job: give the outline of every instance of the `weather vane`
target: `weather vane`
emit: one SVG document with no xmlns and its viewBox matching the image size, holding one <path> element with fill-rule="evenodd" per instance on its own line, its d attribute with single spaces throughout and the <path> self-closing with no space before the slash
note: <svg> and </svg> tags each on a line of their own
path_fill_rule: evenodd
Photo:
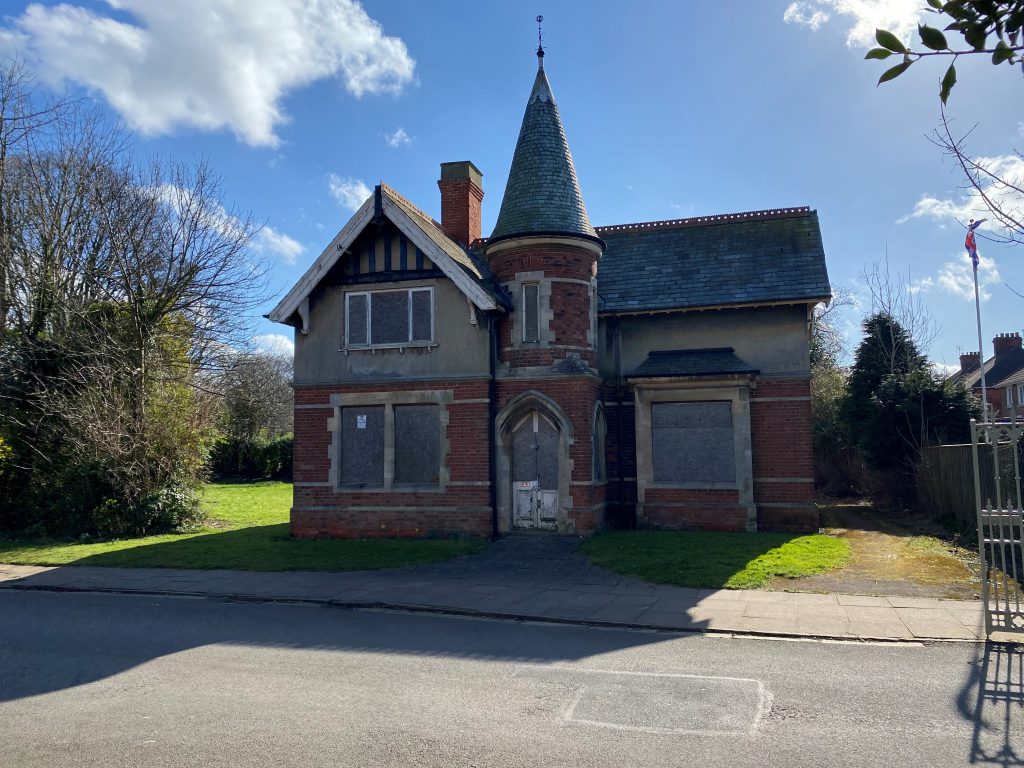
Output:
<svg viewBox="0 0 1024 768">
<path fill-rule="evenodd" d="M 545 54 L 543 46 L 542 29 L 541 24 L 545 18 L 541 15 L 537 15 L 535 19 L 538 25 L 538 43 L 537 56 L 542 59 Z"/>
</svg>

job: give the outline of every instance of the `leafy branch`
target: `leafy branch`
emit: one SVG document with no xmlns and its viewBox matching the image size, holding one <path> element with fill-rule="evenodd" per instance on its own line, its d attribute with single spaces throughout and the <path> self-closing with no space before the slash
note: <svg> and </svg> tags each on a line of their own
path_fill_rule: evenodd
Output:
<svg viewBox="0 0 1024 768">
<path fill-rule="evenodd" d="M 880 46 L 867 51 L 865 59 L 884 60 L 894 55 L 902 56 L 902 61 L 884 72 L 878 80 L 879 85 L 897 78 L 919 59 L 934 56 L 953 56 L 940 85 L 940 99 L 944 105 L 957 81 L 956 60 L 961 56 L 982 54 L 991 56 L 992 64 L 1021 64 L 1024 70 L 1024 0 L 1009 0 L 1005 2 L 994 2 L 990 0 L 927 0 L 930 13 L 947 16 L 953 20 L 943 30 L 927 25 L 918 25 L 918 33 L 924 49 L 911 49 L 889 30 L 876 29 L 876 40 Z M 950 46 L 945 32 L 958 32 L 969 47 L 955 50 Z M 989 42 L 994 35 L 994 45 Z"/>
</svg>

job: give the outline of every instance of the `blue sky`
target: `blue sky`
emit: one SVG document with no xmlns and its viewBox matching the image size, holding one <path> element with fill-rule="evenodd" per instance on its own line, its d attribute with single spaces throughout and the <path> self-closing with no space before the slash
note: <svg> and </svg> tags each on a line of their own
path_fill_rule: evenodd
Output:
<svg viewBox="0 0 1024 768">
<path fill-rule="evenodd" d="M 92 96 L 133 129 L 136 152 L 187 161 L 204 157 L 223 176 L 227 200 L 268 225 L 258 243 L 274 261 L 272 280 L 283 293 L 346 222 L 361 193 L 383 179 L 439 218 L 438 163 L 469 158 L 484 172 L 484 232 L 493 227 L 535 66 L 536 13 L 545 14 L 546 67 L 562 114 L 591 219 L 597 225 L 810 204 L 819 211 L 831 280 L 864 298 L 859 276 L 866 264 L 888 257 L 891 271 L 903 273 L 942 327 L 928 352 L 937 363 L 956 364 L 958 351 L 977 348 L 970 275 L 957 216 L 971 215 L 958 171 L 926 137 L 939 123 L 938 85 L 944 66 L 936 61 L 918 63 L 894 83 L 875 87 L 883 63 L 862 61 L 875 25 L 902 31 L 908 40 L 925 0 L 813 0 L 770 2 L 578 2 L 536 3 L 313 0 L 107 0 L 4 4 L 0 48 L 24 58 L 46 85 Z M 1018 71 L 974 61 L 962 63 L 948 111 L 965 131 L 976 123 L 968 148 L 978 155 L 1004 159 L 1008 173 L 1022 173 L 1012 151 L 1024 147 L 1024 84 Z M 1024 293 L 1021 250 L 982 242 L 986 354 L 994 333 L 1021 330 L 1023 302 L 1003 282 Z M 258 334 L 290 336 L 290 329 L 263 323 Z M 858 312 L 847 313 L 853 347 Z"/>
</svg>

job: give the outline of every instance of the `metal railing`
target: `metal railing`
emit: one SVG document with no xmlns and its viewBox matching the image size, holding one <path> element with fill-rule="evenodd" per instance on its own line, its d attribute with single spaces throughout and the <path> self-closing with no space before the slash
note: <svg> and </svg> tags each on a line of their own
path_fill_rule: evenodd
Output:
<svg viewBox="0 0 1024 768">
<path fill-rule="evenodd" d="M 1024 432 L 1024 425 L 1013 418 L 1009 421 L 980 423 L 971 420 L 972 450 L 981 576 L 987 636 L 997 632 L 1024 633 L 1024 606 L 1022 602 L 1024 583 L 1024 525 L 1022 512 L 1019 444 Z M 981 462 L 990 460 L 979 453 L 991 453 L 993 483 L 987 487 L 993 492 L 983 499 L 981 478 L 982 472 Z M 979 452 L 979 446 L 987 446 L 992 450 Z"/>
</svg>

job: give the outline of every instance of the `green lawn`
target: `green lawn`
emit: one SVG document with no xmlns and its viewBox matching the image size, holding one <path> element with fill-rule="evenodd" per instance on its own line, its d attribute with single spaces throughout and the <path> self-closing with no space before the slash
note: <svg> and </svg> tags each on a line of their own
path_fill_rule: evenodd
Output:
<svg viewBox="0 0 1024 768">
<path fill-rule="evenodd" d="M 218 568 L 263 571 L 309 570 L 342 571 L 387 568 L 443 561 L 455 556 L 481 550 L 487 543 L 477 540 L 411 540 L 389 539 L 357 540 L 295 540 L 288 536 L 288 516 L 293 490 L 289 483 L 288 482 L 216 483 L 207 486 L 202 499 L 208 513 L 207 527 L 195 533 L 87 543 L 49 540 L 0 539 L 0 562 L 17 564 L 214 569 Z"/>
<path fill-rule="evenodd" d="M 621 574 L 634 576 L 650 582 L 701 588 L 756 589 L 766 587 L 774 578 L 806 576 L 840 567 L 850 559 L 850 547 L 845 540 L 819 534 L 798 536 L 788 534 L 650 531 L 617 531 L 599 534 L 585 541 L 582 548 L 593 562 Z"/>
</svg>

